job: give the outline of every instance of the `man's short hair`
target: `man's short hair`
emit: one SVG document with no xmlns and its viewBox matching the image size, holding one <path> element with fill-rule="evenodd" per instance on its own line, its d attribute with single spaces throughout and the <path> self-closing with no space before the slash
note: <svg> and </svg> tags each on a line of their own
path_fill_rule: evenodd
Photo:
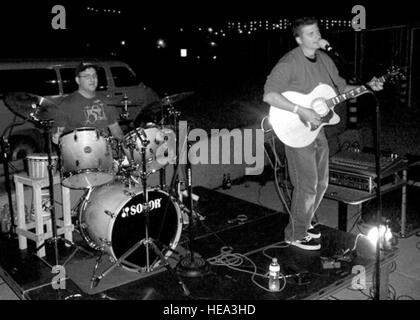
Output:
<svg viewBox="0 0 420 320">
<path fill-rule="evenodd" d="M 296 19 L 293 24 L 292 27 L 293 36 L 295 37 L 295 38 L 300 36 L 301 34 L 301 29 L 306 26 L 316 24 L 318 23 L 318 20 L 314 17 L 301 17 L 303 18 Z"/>
<path fill-rule="evenodd" d="M 86 69 L 93 68 L 97 71 L 97 66 L 89 62 L 81 62 L 77 67 L 75 71 L 75 76 L 78 77 L 80 73 L 86 70 Z"/>
</svg>

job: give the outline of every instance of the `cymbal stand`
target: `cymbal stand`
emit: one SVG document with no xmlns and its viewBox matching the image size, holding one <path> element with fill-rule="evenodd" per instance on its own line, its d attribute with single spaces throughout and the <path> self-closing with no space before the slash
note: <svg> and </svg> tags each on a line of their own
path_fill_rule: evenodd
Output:
<svg viewBox="0 0 420 320">
<path fill-rule="evenodd" d="M 10 145 L 8 140 L 8 136 L 12 133 L 6 134 L 6 131 L 12 128 L 15 126 L 24 124 L 27 121 L 22 121 L 16 123 L 14 122 L 6 127 L 1 137 L 1 148 L 5 180 L 5 185 L 8 196 L 9 207 L 10 217 L 10 222 L 9 237 L 12 238 L 15 233 L 16 228 L 15 221 L 13 204 L 12 197 L 11 185 L 9 169 Z"/>
<path fill-rule="evenodd" d="M 141 176 L 144 198 L 143 208 L 144 208 L 143 212 L 145 215 L 145 238 L 136 243 L 130 248 L 106 270 L 98 276 L 92 278 L 92 282 L 91 286 L 97 286 L 100 280 L 108 274 L 112 270 L 141 246 L 144 245 L 146 249 L 146 271 L 148 272 L 153 271 L 150 265 L 150 259 L 149 248 L 151 246 L 157 256 L 159 256 L 162 263 L 181 287 L 185 295 L 189 297 L 190 293 L 189 290 L 179 277 L 175 273 L 160 249 L 157 247 L 155 239 L 149 237 L 149 221 L 150 207 L 148 199 L 147 181 L 146 154 L 146 150 L 147 146 L 150 142 L 142 129 L 140 133 L 137 129 L 136 133 L 142 144 L 141 150 L 142 162 L 142 169 Z"/>
<path fill-rule="evenodd" d="M 44 129 L 44 134 L 45 134 L 47 150 L 48 160 L 48 166 L 47 164 L 49 183 L 50 207 L 49 209 L 51 217 L 52 227 L 52 237 L 48 239 L 41 245 L 35 250 L 37 252 L 49 243 L 54 243 L 54 266 L 59 265 L 58 241 L 62 241 L 66 244 L 75 248 L 73 252 L 61 266 L 65 266 L 75 254 L 79 249 L 89 255 L 93 256 L 92 253 L 77 245 L 67 239 L 57 236 L 57 225 L 55 213 L 54 190 L 53 174 L 52 171 L 53 166 L 51 154 L 52 144 L 51 146 L 52 136 L 51 131 L 53 120 L 41 120 L 39 122 Z M 39 259 L 52 269 L 54 267 L 48 263 L 47 260 L 41 257 L 38 257 Z"/>
<path fill-rule="evenodd" d="M 174 117 L 180 116 L 180 112 L 176 111 L 175 110 L 172 106 L 172 104 L 169 104 L 168 112 L 169 114 L 167 115 L 164 113 L 163 108 L 164 106 L 161 107 L 161 115 L 160 126 L 162 130 L 165 128 L 165 118 L 168 119 L 167 121 L 169 125 L 171 125 L 169 117 L 171 116 L 169 115 L 174 115 Z M 166 167 L 164 167 L 159 170 L 159 174 L 160 188 L 167 191 L 166 178 Z M 176 129 L 176 117 L 174 120 L 174 125 Z M 170 188 L 172 188 L 173 187 L 172 182 Z M 176 140 L 177 142 L 177 137 Z"/>
<path fill-rule="evenodd" d="M 186 168 L 187 172 L 187 188 L 189 197 L 188 206 L 188 210 L 189 222 L 188 226 L 189 242 L 189 253 L 183 258 L 178 262 L 177 269 L 178 273 L 184 276 L 189 277 L 200 277 L 209 272 L 209 266 L 208 262 L 204 259 L 195 255 L 193 248 L 194 239 L 193 232 L 193 203 L 192 180 L 192 168 L 191 164 L 188 159 Z M 190 142 L 187 142 L 187 156 L 189 150 L 191 146 Z"/>
<path fill-rule="evenodd" d="M 177 193 L 177 189 L 173 187 L 175 187 L 175 185 L 179 183 L 179 171 L 178 171 L 180 164 L 180 156 L 179 151 L 181 148 L 179 147 L 181 142 L 180 139 L 179 134 L 179 118 L 181 114 L 181 112 L 177 111 L 170 103 L 170 107 L 168 109 L 169 116 L 173 115 L 173 124 L 175 128 L 175 139 L 176 143 L 175 150 L 175 156 L 176 162 L 172 179 L 170 185 L 168 192 L 171 193 L 175 194 Z"/>
<path fill-rule="evenodd" d="M 126 93 L 124 93 L 123 101 L 122 99 L 124 105 L 123 110 L 120 115 L 121 119 L 127 120 L 129 116 L 128 107 L 128 98 Z"/>
</svg>

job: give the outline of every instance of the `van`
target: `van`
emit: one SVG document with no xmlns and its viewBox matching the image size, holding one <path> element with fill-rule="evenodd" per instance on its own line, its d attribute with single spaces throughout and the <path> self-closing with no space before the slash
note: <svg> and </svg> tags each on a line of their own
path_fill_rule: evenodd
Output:
<svg viewBox="0 0 420 320">
<path fill-rule="evenodd" d="M 130 103 L 138 105 L 137 107 L 129 108 L 130 115 L 128 120 L 134 120 L 143 107 L 159 99 L 157 93 L 143 83 L 138 76 L 128 64 L 119 60 L 95 59 L 63 59 L 59 60 L 6 60 L 0 61 L 0 133 L 7 138 L 10 145 L 10 152 L 11 160 L 23 159 L 30 154 L 44 151 L 45 140 L 42 128 L 31 121 L 24 121 L 11 106 L 7 106 L 4 102 L 5 94 L 12 92 L 24 92 L 44 97 L 58 105 L 65 96 L 78 89 L 75 79 L 75 69 L 81 61 L 95 64 L 98 68 L 98 84 L 97 91 L 101 91 L 116 104 L 121 104 L 122 100 L 126 97 Z M 117 109 L 122 112 L 123 107 Z"/>
</svg>

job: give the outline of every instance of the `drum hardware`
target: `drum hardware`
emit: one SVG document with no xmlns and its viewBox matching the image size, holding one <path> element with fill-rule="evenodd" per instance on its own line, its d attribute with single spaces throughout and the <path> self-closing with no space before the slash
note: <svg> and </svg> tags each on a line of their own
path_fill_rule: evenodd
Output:
<svg viewBox="0 0 420 320">
<path fill-rule="evenodd" d="M 129 116 L 128 107 L 139 107 L 142 105 L 138 104 L 134 104 L 129 101 L 126 93 L 125 92 L 123 98 L 119 104 L 109 104 L 109 105 L 118 107 L 122 107 L 123 109 L 120 115 L 120 117 L 124 122 L 124 120 L 128 120 Z"/>
<path fill-rule="evenodd" d="M 54 121 L 52 114 L 56 116 L 60 113 L 57 106 L 45 98 L 31 94 L 18 92 L 19 93 L 10 93 L 5 98 L 5 102 L 23 118 L 34 122 L 40 125 L 43 129 L 46 142 L 46 150 L 48 158 L 48 171 L 49 187 L 50 203 L 52 204 L 49 209 L 50 211 L 52 226 L 52 237 L 45 240 L 45 242 L 34 251 L 37 252 L 48 244 L 53 243 L 54 247 L 54 266 L 58 266 L 59 264 L 58 242 L 62 241 L 67 245 L 75 248 L 74 251 L 61 266 L 65 266 L 67 262 L 71 259 L 78 250 L 82 251 L 89 255 L 93 254 L 77 245 L 67 239 L 58 236 L 57 231 L 57 223 L 55 214 L 54 197 L 53 167 L 52 156 L 52 136 L 51 131 Z M 39 259 L 53 270 L 53 266 L 49 264 L 47 260 L 36 255 Z"/>
<path fill-rule="evenodd" d="M 185 295 L 189 297 L 190 292 L 180 278 L 176 274 L 159 248 L 157 244 L 158 241 L 152 238 L 149 233 L 151 230 L 149 229 L 151 206 L 149 202 L 149 192 L 147 186 L 146 158 L 146 149 L 150 141 L 146 139 L 137 130 L 136 132 L 142 143 L 141 153 L 142 157 L 142 172 L 141 176 L 143 191 L 144 201 L 141 205 L 133 206 L 133 215 L 135 214 L 139 215 L 144 213 L 145 223 L 145 238 L 138 241 L 130 248 L 108 268 L 97 276 L 95 268 L 91 281 L 91 287 L 96 287 L 101 279 L 104 277 L 118 265 L 120 265 L 123 261 L 129 265 L 134 266 L 141 269 L 141 267 L 127 260 L 126 259 L 144 244 L 146 251 L 146 266 L 145 271 L 148 272 L 153 271 L 153 267 L 151 267 L 149 247 L 151 247 L 156 255 L 160 258 L 160 260 L 173 277 L 181 287 Z M 96 267 L 102 256 L 98 257 Z M 160 204 L 160 201 L 155 202 Z"/>
<path fill-rule="evenodd" d="M 109 211 L 110 210 L 106 210 L 103 212 L 112 218 L 115 218 L 115 214 Z"/>
</svg>

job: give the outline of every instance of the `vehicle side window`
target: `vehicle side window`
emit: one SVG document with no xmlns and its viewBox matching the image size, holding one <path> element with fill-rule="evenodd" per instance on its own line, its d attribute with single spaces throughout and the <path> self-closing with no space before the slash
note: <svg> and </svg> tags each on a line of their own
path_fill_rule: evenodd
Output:
<svg viewBox="0 0 420 320">
<path fill-rule="evenodd" d="M 98 84 L 97 91 L 104 91 L 108 90 L 108 85 L 105 70 L 103 67 L 98 67 L 97 73 L 98 75 Z"/>
<path fill-rule="evenodd" d="M 77 90 L 78 86 L 76 82 L 75 81 L 75 69 L 77 68 L 61 68 L 60 71 L 64 94 L 68 94 L 73 92 Z M 100 67 L 99 67 L 97 71 L 98 77 L 98 84 L 97 91 L 104 91 L 108 89 L 108 86 L 104 68 Z"/>
<path fill-rule="evenodd" d="M 30 93 L 42 96 L 59 95 L 59 89 L 55 70 L 51 69 L 17 69 L 15 70 L 0 70 L 0 94 L 2 97 L 5 93 L 19 91 Z"/>
<path fill-rule="evenodd" d="M 62 85 L 64 94 L 68 94 L 73 92 L 77 90 L 78 89 L 78 85 L 75 81 L 75 68 L 62 68 L 60 70 Z"/>
<path fill-rule="evenodd" d="M 114 81 L 115 87 L 125 87 L 134 86 L 138 85 L 139 82 L 136 76 L 131 70 L 126 67 L 111 67 L 111 73 Z"/>
</svg>

